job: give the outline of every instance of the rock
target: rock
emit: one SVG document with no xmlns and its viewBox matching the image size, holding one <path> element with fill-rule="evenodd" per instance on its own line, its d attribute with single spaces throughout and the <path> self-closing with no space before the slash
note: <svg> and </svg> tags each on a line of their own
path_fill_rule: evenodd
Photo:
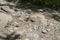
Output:
<svg viewBox="0 0 60 40">
<path fill-rule="evenodd" d="M 2 6 L 1 8 L 3 9 L 0 9 L 7 13 L 14 13 L 16 12 L 12 9 L 11 9 L 7 6 Z"/>
<path fill-rule="evenodd" d="M 5 4 L 8 3 L 4 0 L 0 0 L 0 4 Z"/>
<path fill-rule="evenodd" d="M 45 34 L 47 33 L 47 30 L 43 30 L 42 33 Z"/>
<path fill-rule="evenodd" d="M 47 26 L 47 20 L 44 15 L 43 15 L 40 13 L 36 13 L 32 14 L 30 19 L 31 23 L 33 21 L 34 27 L 34 29 L 41 28 L 43 28 Z M 31 20 L 32 20 L 32 21 L 31 21 Z"/>
<path fill-rule="evenodd" d="M 41 22 L 46 24 L 47 23 L 47 19 L 45 18 L 46 17 L 41 14 L 43 13 L 34 13 L 31 15 L 31 19 L 35 21 L 41 21 Z"/>
<path fill-rule="evenodd" d="M 25 40 L 31 40 L 27 38 L 26 38 Z"/>
<path fill-rule="evenodd" d="M 3 14 L 5 13 L 0 13 L 0 28 L 6 26 L 8 22 L 13 20 L 12 16 L 11 15 Z"/>
<path fill-rule="evenodd" d="M 38 9 L 38 12 L 43 12 L 45 10 L 41 9 Z"/>
</svg>

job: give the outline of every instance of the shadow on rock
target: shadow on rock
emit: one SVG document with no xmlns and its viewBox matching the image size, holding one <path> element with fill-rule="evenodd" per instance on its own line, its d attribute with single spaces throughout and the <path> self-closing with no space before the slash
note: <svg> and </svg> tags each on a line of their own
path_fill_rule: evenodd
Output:
<svg viewBox="0 0 60 40">
<path fill-rule="evenodd" d="M 15 34 L 15 32 L 12 33 L 8 35 L 9 34 L 5 34 L 6 36 L 7 37 L 0 36 L 0 39 L 7 40 L 13 40 L 20 39 L 20 35 L 19 34 Z"/>
<path fill-rule="evenodd" d="M 56 19 L 55 20 L 60 22 L 60 16 L 55 14 L 51 14 L 54 16 L 52 18 Z"/>
</svg>

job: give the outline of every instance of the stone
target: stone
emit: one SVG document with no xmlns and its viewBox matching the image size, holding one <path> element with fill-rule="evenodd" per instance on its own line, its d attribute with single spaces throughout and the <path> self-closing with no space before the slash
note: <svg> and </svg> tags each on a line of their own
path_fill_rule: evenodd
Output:
<svg viewBox="0 0 60 40">
<path fill-rule="evenodd" d="M 14 13 L 15 12 L 12 8 L 11 10 L 8 6 L 2 6 L 2 10 L 6 12 L 7 13 Z"/>
<path fill-rule="evenodd" d="M 43 30 L 42 33 L 45 34 L 48 32 L 45 30 Z"/>
<path fill-rule="evenodd" d="M 30 20 L 31 20 L 35 21 L 33 22 L 34 26 L 35 24 L 34 29 L 46 27 L 47 25 L 47 20 L 43 14 L 41 13 L 33 13 L 30 18 Z"/>
<path fill-rule="evenodd" d="M 38 9 L 39 12 L 43 12 L 45 10 L 42 9 Z"/>
<path fill-rule="evenodd" d="M 34 13 L 31 15 L 31 19 L 35 21 L 41 21 L 41 22 L 46 24 L 47 23 L 47 19 L 45 17 L 42 13 Z"/>
<path fill-rule="evenodd" d="M 4 0 L 0 0 L 0 4 L 5 4 L 8 3 Z"/>
<path fill-rule="evenodd" d="M 4 13 L 0 13 L 0 28 L 6 26 L 8 22 L 13 20 L 12 16 L 10 15 L 8 15 Z"/>
</svg>

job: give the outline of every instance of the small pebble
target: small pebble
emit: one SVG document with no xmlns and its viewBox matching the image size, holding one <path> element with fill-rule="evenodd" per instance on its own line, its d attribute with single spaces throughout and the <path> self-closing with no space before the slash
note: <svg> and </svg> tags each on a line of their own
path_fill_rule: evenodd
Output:
<svg viewBox="0 0 60 40">
<path fill-rule="evenodd" d="M 50 31 L 50 29 L 45 30 L 48 31 Z"/>
<path fill-rule="evenodd" d="M 48 32 L 45 30 L 43 30 L 42 33 L 45 34 Z"/>
</svg>

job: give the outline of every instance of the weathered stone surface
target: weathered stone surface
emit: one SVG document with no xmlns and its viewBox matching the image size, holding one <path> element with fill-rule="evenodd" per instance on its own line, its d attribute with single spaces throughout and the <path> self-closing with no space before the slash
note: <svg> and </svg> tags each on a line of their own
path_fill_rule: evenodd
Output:
<svg viewBox="0 0 60 40">
<path fill-rule="evenodd" d="M 5 4 L 7 2 L 4 0 L 0 0 L 0 4 Z"/>
<path fill-rule="evenodd" d="M 20 9 L 14 8 L 12 10 L 9 6 L 2 6 L 0 7 L 0 37 L 2 37 L 2 38 L 0 38 L 0 40 L 60 40 L 60 27 L 59 26 L 60 26 L 60 21 L 56 20 L 60 18 L 59 15 L 60 15 L 59 12 L 53 12 L 53 11 L 52 12 L 47 12 L 47 11 L 46 12 L 43 12 L 44 10 L 43 9 L 38 10 L 39 12 L 33 12 L 31 9 L 21 9 L 21 8 Z M 3 0 L 0 0 L 1 3 Z M 57 19 L 55 17 L 57 17 Z M 5 9 L 3 10 L 3 9 Z M 54 15 L 56 15 L 54 16 Z M 2 9 L 1 9 L 2 8 Z M 4 10 L 5 10 L 5 11 Z M 4 11 L 4 12 L 3 11 Z M 6 12 L 7 11 L 7 12 Z M 8 38 L 9 37 L 9 38 Z"/>
<path fill-rule="evenodd" d="M 2 10 L 7 13 L 14 13 L 15 11 L 11 9 L 7 6 L 2 6 L 1 9 Z"/>
<path fill-rule="evenodd" d="M 11 17 L 13 16 L 3 13 L 0 12 L 0 28 L 6 26 L 9 21 L 12 21 L 13 18 Z"/>
</svg>

